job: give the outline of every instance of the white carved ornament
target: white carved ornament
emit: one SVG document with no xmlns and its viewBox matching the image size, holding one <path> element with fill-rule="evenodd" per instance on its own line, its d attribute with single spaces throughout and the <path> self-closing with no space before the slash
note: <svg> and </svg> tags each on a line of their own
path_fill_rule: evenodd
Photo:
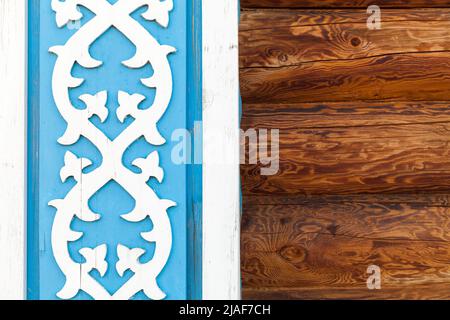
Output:
<svg viewBox="0 0 450 320">
<path fill-rule="evenodd" d="M 163 145 L 165 140 L 158 131 L 157 124 L 167 109 L 172 96 L 172 75 L 167 55 L 176 51 L 173 47 L 162 45 L 141 25 L 130 14 L 145 5 L 149 9 L 141 15 L 147 20 L 154 21 L 166 28 L 169 22 L 169 13 L 173 8 L 173 0 L 119 0 L 113 5 L 106 0 L 52 0 L 52 9 L 56 12 L 57 27 L 63 27 L 70 21 L 82 19 L 82 14 L 77 8 L 82 5 L 96 15 L 78 30 L 64 46 L 53 47 L 49 50 L 57 55 L 52 82 L 54 100 L 60 113 L 68 125 L 65 134 L 57 141 L 63 145 L 73 145 L 83 136 L 95 145 L 102 154 L 102 164 L 92 172 L 84 173 L 83 169 L 93 164 L 89 159 L 80 158 L 68 151 L 65 157 L 65 164 L 60 173 L 63 183 L 72 176 L 77 183 L 64 199 L 54 200 L 48 203 L 57 209 L 52 229 L 51 240 L 54 258 L 67 279 L 65 285 L 57 295 L 61 299 L 71 299 L 82 290 L 95 299 L 129 299 L 142 290 L 150 299 L 162 299 L 166 296 L 157 283 L 157 278 L 167 262 L 172 248 L 172 231 L 167 209 L 176 205 L 173 201 L 160 199 L 146 182 L 155 177 L 161 184 L 164 173 L 159 164 L 159 155 L 156 150 L 146 158 L 136 159 L 132 164 L 142 170 L 138 175 L 122 164 L 122 157 L 129 146 L 143 135 L 151 145 Z M 145 86 L 157 89 L 153 105 L 144 110 L 137 106 L 146 99 L 142 94 L 118 92 L 119 107 L 116 115 L 122 123 L 128 116 L 134 117 L 134 122 L 112 141 L 98 128 L 89 121 L 94 114 L 103 122 L 107 119 L 109 111 L 106 106 L 108 92 L 103 91 L 94 95 L 84 94 L 79 97 L 86 105 L 86 109 L 81 110 L 74 107 L 69 96 L 70 89 L 80 86 L 84 80 L 72 77 L 71 72 L 75 62 L 86 68 L 97 68 L 103 63 L 90 57 L 89 48 L 112 25 L 124 34 L 136 47 L 136 56 L 122 63 L 129 68 L 140 68 L 150 63 L 154 71 L 153 77 L 141 80 Z M 142 238 L 155 245 L 153 259 L 146 263 L 138 261 L 145 252 L 144 248 L 128 248 L 122 245 L 117 246 L 118 263 L 114 266 L 120 277 L 129 269 L 134 275 L 114 293 L 109 292 L 89 273 L 95 269 L 103 276 L 109 267 L 106 261 L 107 245 L 103 244 L 95 248 L 84 248 L 79 251 L 86 263 L 76 263 L 71 257 L 68 243 L 79 240 L 84 234 L 71 229 L 72 220 L 76 217 L 87 223 L 100 220 L 100 215 L 90 211 L 88 200 L 111 180 L 117 181 L 136 201 L 134 210 L 121 217 L 127 221 L 138 222 L 150 217 L 154 227 L 151 231 L 141 234 Z"/>
</svg>

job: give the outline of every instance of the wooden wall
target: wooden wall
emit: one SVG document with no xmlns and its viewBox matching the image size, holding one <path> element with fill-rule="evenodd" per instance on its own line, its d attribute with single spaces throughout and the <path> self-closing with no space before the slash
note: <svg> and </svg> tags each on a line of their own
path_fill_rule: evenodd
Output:
<svg viewBox="0 0 450 320">
<path fill-rule="evenodd" d="M 242 128 L 280 129 L 280 172 L 272 176 L 260 176 L 260 165 L 242 165 L 243 205 L 241 256 L 244 298 L 299 299 L 388 299 L 402 298 L 423 299 L 450 298 L 450 1 L 438 0 L 241 0 L 240 53 L 241 92 L 243 100 Z M 368 30 L 366 7 L 374 2 L 382 7 L 382 29 Z M 380 266 L 382 274 L 382 290 L 367 290 L 367 268 L 371 265 Z"/>
</svg>

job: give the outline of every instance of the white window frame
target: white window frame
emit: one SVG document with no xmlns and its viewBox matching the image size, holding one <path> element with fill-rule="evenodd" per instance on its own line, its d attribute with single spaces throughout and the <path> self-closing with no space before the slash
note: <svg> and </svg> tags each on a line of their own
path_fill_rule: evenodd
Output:
<svg viewBox="0 0 450 320">
<path fill-rule="evenodd" d="M 203 299 L 208 300 L 215 299 L 234 300 L 241 299 L 240 266 L 240 200 L 239 155 L 239 74 L 238 61 L 238 21 L 239 5 L 238 0 L 219 1 L 215 0 L 203 0 L 202 7 L 203 73 L 203 224 Z"/>
<path fill-rule="evenodd" d="M 1 17 L 0 22 L 0 123 L 0 299 L 15 300 L 21 300 L 25 298 L 26 264 L 26 244 L 25 240 L 26 226 L 26 125 L 26 105 L 27 93 L 26 89 L 27 79 L 26 75 L 27 47 L 27 0 L 0 0 Z"/>
</svg>

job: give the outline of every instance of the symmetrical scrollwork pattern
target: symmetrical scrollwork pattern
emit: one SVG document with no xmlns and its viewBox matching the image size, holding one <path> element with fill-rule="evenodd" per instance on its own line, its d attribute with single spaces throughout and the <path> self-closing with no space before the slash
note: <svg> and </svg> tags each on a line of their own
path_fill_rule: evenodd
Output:
<svg viewBox="0 0 450 320">
<path fill-rule="evenodd" d="M 123 165 L 122 158 L 127 148 L 143 135 L 150 145 L 163 145 L 166 141 L 158 131 L 157 124 L 167 109 L 172 96 L 172 74 L 167 56 L 176 50 L 171 46 L 162 45 L 139 23 L 131 17 L 132 13 L 143 6 L 149 9 L 142 15 L 145 20 L 153 21 L 166 28 L 169 22 L 169 13 L 173 8 L 173 0 L 119 0 L 114 5 L 105 0 L 52 0 L 52 8 L 55 12 L 58 27 L 63 27 L 70 21 L 82 19 L 82 14 L 77 8 L 82 5 L 96 15 L 79 29 L 64 45 L 50 48 L 50 52 L 57 55 L 52 81 L 53 97 L 59 112 L 67 123 L 67 131 L 57 142 L 66 146 L 74 144 L 83 136 L 96 146 L 102 155 L 102 164 L 88 174 L 82 171 L 93 163 L 88 159 L 79 157 L 69 151 L 65 154 L 65 164 L 59 173 L 63 182 L 72 176 L 77 183 L 63 199 L 53 200 L 49 204 L 57 209 L 52 229 L 51 242 L 54 256 L 59 267 L 66 277 L 66 283 L 57 296 L 63 299 L 72 299 L 82 290 L 95 299 L 129 299 L 142 290 L 150 299 L 162 299 L 166 296 L 157 283 L 157 278 L 167 262 L 172 248 L 172 231 L 167 209 L 176 205 L 173 201 L 160 199 L 147 183 L 152 178 L 162 183 L 164 172 L 159 163 L 159 155 L 156 150 L 147 157 L 134 160 L 133 165 L 142 170 L 140 174 L 135 173 Z M 102 123 L 107 119 L 109 111 L 106 105 L 109 92 L 103 91 L 93 95 L 85 94 L 79 97 L 87 106 L 82 110 L 75 108 L 70 99 L 69 90 L 81 85 L 84 80 L 72 77 L 71 71 L 76 62 L 85 68 L 98 68 L 103 62 L 94 59 L 89 52 L 90 45 L 113 26 L 124 34 L 136 47 L 136 56 L 122 63 L 128 68 L 141 68 L 150 63 L 154 72 L 150 78 L 141 80 L 144 85 L 157 91 L 151 107 L 144 109 L 137 108 L 147 98 L 137 93 L 118 92 L 119 107 L 115 114 L 122 123 L 128 116 L 134 118 L 134 122 L 112 141 L 89 120 L 96 115 Z M 84 233 L 72 231 L 71 224 L 75 217 L 85 222 L 92 222 L 100 219 L 100 215 L 91 211 L 88 200 L 111 180 L 117 181 L 135 200 L 135 209 L 121 217 L 127 221 L 138 222 L 150 218 L 154 227 L 151 231 L 141 234 L 142 238 L 155 245 L 153 258 L 148 263 L 141 263 L 140 258 L 146 251 L 141 248 L 129 248 L 120 244 L 116 249 L 118 258 L 115 268 L 120 277 L 129 269 L 134 275 L 114 293 L 109 292 L 89 273 L 95 269 L 103 276 L 109 267 L 106 260 L 107 244 L 92 248 L 83 248 L 79 252 L 85 259 L 85 263 L 76 263 L 71 257 L 68 244 L 81 238 Z"/>
</svg>

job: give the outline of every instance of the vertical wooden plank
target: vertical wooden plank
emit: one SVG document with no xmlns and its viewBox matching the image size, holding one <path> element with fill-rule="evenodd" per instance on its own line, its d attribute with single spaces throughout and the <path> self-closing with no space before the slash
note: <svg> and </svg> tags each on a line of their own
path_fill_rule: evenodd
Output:
<svg viewBox="0 0 450 320">
<path fill-rule="evenodd" d="M 38 38 L 30 47 L 31 56 L 37 56 L 37 63 L 30 68 L 31 73 L 40 75 L 30 88 L 38 92 L 38 99 L 30 104 L 38 113 L 29 115 L 39 134 L 33 168 L 38 181 L 35 196 L 38 239 L 38 248 L 30 253 L 35 270 L 30 278 L 32 299 L 186 299 L 188 292 L 187 262 L 188 214 L 187 200 L 192 190 L 187 185 L 187 166 L 176 152 L 180 144 L 175 135 L 175 131 L 186 132 L 188 120 L 188 38 L 187 1 L 131 1 L 127 0 L 63 1 L 35 0 L 31 16 L 37 16 L 40 27 Z M 82 123 L 81 136 L 69 141 L 59 140 L 68 129 Z M 104 64 L 77 63 L 85 57 L 76 51 L 79 46 Z M 84 108 L 96 105 L 104 114 L 96 118 L 82 112 Z M 75 75 L 85 82 L 69 89 L 64 81 Z M 67 26 L 63 16 L 68 12 L 71 16 L 69 20 L 81 20 Z M 155 17 L 144 13 L 146 8 L 155 13 Z M 77 5 L 79 11 L 72 10 L 71 3 Z M 88 169 L 85 163 L 93 163 Z M 81 165 L 74 164 L 81 159 Z"/>
<path fill-rule="evenodd" d="M 25 292 L 25 187 L 25 171 L 26 94 L 26 0 L 0 0 L 0 54 L 1 58 L 0 63 L 0 102 L 1 107 L 0 120 L 0 217 L 0 299 L 23 299 Z"/>
<path fill-rule="evenodd" d="M 202 20 L 202 0 L 188 0 L 188 16 L 187 20 L 188 40 L 189 47 L 188 52 L 188 66 L 187 64 L 188 82 L 188 127 L 191 137 L 192 148 L 188 168 L 188 174 L 187 181 L 189 190 L 187 203 L 188 213 L 188 237 L 187 241 L 188 249 L 188 264 L 187 262 L 188 289 L 187 298 L 191 300 L 200 300 L 202 297 L 202 185 L 201 142 L 202 100 Z"/>
<path fill-rule="evenodd" d="M 240 261 L 239 254 L 240 232 L 239 156 L 239 90 L 238 67 L 238 0 L 228 1 L 203 1 L 203 137 L 204 141 L 203 146 L 204 165 L 203 178 L 203 299 L 240 299 Z"/>
<path fill-rule="evenodd" d="M 39 112 L 40 96 L 39 92 L 40 74 L 39 70 L 40 58 L 38 50 L 34 51 L 33 48 L 39 47 L 40 22 L 39 17 L 39 0 L 28 0 L 27 18 L 28 46 L 27 94 L 28 98 L 27 103 L 27 191 L 26 240 L 26 298 L 30 300 L 35 300 L 39 299 L 39 247 L 40 243 L 39 239 L 39 214 L 38 210 L 39 204 L 39 176 L 38 172 L 39 168 L 38 164 L 39 150 L 39 126 L 40 116 Z"/>
</svg>

